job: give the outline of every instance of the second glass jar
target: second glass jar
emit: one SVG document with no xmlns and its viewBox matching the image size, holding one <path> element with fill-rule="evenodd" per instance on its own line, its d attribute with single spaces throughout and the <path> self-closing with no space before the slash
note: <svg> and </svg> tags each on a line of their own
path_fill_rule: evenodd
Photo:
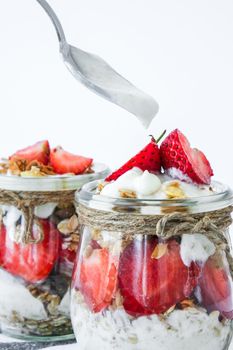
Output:
<svg viewBox="0 0 233 350">
<path fill-rule="evenodd" d="M 69 290 L 73 266 L 79 241 L 78 220 L 74 205 L 74 194 L 84 183 L 107 174 L 108 170 L 105 166 L 97 163 L 95 173 L 77 176 L 38 178 L 22 178 L 14 176 L 0 176 L 0 294 L 0 319 L 2 332 L 17 338 L 36 340 L 57 340 L 73 338 L 73 332 L 70 317 L 70 295 Z"/>
<path fill-rule="evenodd" d="M 228 234 L 228 228 L 231 222 L 231 206 L 233 202 L 233 195 L 230 189 L 221 184 L 215 183 L 216 193 L 208 197 L 179 200 L 162 200 L 114 199 L 96 195 L 97 183 L 86 184 L 77 196 L 82 232 L 76 266 L 73 274 L 71 314 L 74 331 L 78 342 L 77 349 L 84 350 L 93 350 L 97 348 L 104 350 L 146 350 L 150 349 L 173 350 L 228 350 L 232 334 L 233 304 L 233 291 L 232 287 L 233 265 Z"/>
</svg>

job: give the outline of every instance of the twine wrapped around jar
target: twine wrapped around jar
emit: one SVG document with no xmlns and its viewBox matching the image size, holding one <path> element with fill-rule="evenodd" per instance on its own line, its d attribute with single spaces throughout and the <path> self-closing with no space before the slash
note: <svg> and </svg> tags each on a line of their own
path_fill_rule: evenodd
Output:
<svg viewBox="0 0 233 350">
<path fill-rule="evenodd" d="M 184 234 L 191 234 L 198 233 L 206 235 L 209 240 L 215 245 L 217 251 L 225 251 L 226 257 L 228 261 L 232 277 L 233 279 L 233 260 L 228 242 L 226 236 L 226 231 L 232 223 L 232 219 L 231 214 L 233 210 L 232 206 L 226 207 L 226 208 L 214 211 L 201 213 L 177 212 L 174 211 L 164 215 L 144 215 L 137 211 L 133 212 L 129 211 L 118 211 L 117 209 L 112 211 L 106 211 L 95 209 L 79 204 L 78 209 L 79 221 L 81 225 L 86 225 L 94 229 L 110 231 L 121 232 L 126 235 L 136 236 L 136 234 L 153 235 L 160 237 L 158 238 L 168 239 L 175 236 L 181 236 Z"/>
<path fill-rule="evenodd" d="M 38 191 L 16 191 L 4 190 L 0 189 L 0 205 L 6 205 L 13 206 L 20 210 L 25 219 L 25 223 L 23 232 L 21 238 L 21 242 L 25 244 L 34 243 L 40 243 L 43 239 L 43 231 L 40 224 L 38 220 L 34 215 L 35 207 L 49 203 L 56 203 L 59 205 L 64 205 L 68 202 L 74 202 L 74 197 L 75 191 L 73 190 L 48 192 Z M 34 238 L 33 235 L 33 223 L 37 223 L 39 230 L 38 237 Z"/>
</svg>

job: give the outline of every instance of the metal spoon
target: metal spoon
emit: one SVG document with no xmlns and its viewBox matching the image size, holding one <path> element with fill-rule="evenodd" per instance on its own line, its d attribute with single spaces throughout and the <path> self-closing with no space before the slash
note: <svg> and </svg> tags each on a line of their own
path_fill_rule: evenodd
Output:
<svg viewBox="0 0 233 350">
<path fill-rule="evenodd" d="M 158 111 L 159 107 L 157 103 L 153 98 L 137 88 L 119 74 L 106 62 L 101 58 L 93 54 L 84 51 L 68 44 L 61 24 L 58 18 L 48 3 L 44 0 L 36 0 L 43 8 L 51 19 L 56 30 L 60 46 L 60 52 L 65 64 L 76 79 L 88 88 L 99 95 L 135 115 L 145 127 L 149 126 L 152 120 Z"/>
</svg>

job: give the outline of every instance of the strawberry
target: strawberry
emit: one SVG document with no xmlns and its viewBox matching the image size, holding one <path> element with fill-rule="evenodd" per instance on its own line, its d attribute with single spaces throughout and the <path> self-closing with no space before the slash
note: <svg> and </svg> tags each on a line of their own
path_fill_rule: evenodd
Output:
<svg viewBox="0 0 233 350">
<path fill-rule="evenodd" d="M 33 283 L 39 282 L 45 280 L 51 272 L 59 256 L 60 242 L 60 235 L 53 224 L 47 220 L 41 219 L 40 222 L 44 237 L 42 242 L 35 244 L 28 244 L 16 243 L 11 240 L 10 235 L 6 227 L 2 224 L 0 231 L 0 267 L 12 274 L 22 278 L 28 282 Z M 34 237 L 36 237 L 38 233 L 38 225 L 34 223 L 33 230 Z"/>
<path fill-rule="evenodd" d="M 180 256 L 180 245 L 173 239 L 168 241 L 163 256 L 154 256 L 155 249 L 158 249 L 158 238 L 151 238 L 134 239 L 131 244 L 127 246 L 121 256 L 119 266 L 119 285 L 124 301 L 123 305 L 127 313 L 136 316 L 155 314 L 159 314 L 165 312 L 171 307 L 184 299 L 189 297 L 198 283 L 199 269 L 198 265 L 192 263 L 190 268 L 184 265 Z"/>
<path fill-rule="evenodd" d="M 56 173 L 61 174 L 69 173 L 80 174 L 84 173 L 91 165 L 93 161 L 93 159 L 84 157 L 82 156 L 72 154 L 64 150 L 63 149 L 63 148 L 59 146 L 51 150 L 50 157 L 50 163 Z"/>
<path fill-rule="evenodd" d="M 226 269 L 223 264 L 217 262 L 216 257 L 217 256 L 213 256 L 208 259 L 203 269 L 199 284 L 201 292 L 201 303 L 209 312 L 217 310 L 224 316 L 229 319 L 233 319 L 233 308 L 232 289 L 228 273 Z"/>
<path fill-rule="evenodd" d="M 60 260 L 68 263 L 72 263 L 72 265 L 75 261 L 76 255 L 76 251 L 68 249 L 69 248 L 62 248 L 60 254 Z"/>
<path fill-rule="evenodd" d="M 96 313 L 101 311 L 108 307 L 111 303 L 114 296 L 116 290 L 117 280 L 117 268 L 116 263 L 106 248 L 101 248 L 93 249 L 90 245 L 89 248 L 94 250 L 92 250 L 90 255 L 81 257 L 80 265 L 75 274 L 76 279 L 75 287 L 78 288 L 83 295 L 86 303 L 91 311 Z"/>
<path fill-rule="evenodd" d="M 161 171 L 161 167 L 160 154 L 158 145 L 157 145 L 159 141 L 163 136 L 165 133 L 165 131 L 157 141 L 152 137 L 151 136 L 151 141 L 146 147 L 133 157 L 120 168 L 114 172 L 106 178 L 106 181 L 110 182 L 111 181 L 116 180 L 122 175 L 126 172 L 134 167 L 138 167 L 139 168 L 143 171 L 147 170 L 150 172 L 159 172 Z"/>
<path fill-rule="evenodd" d="M 46 139 L 45 141 L 41 141 L 36 143 L 33 145 L 18 151 L 8 158 L 12 161 L 21 160 L 26 160 L 29 162 L 33 161 L 37 161 L 45 165 L 47 165 L 49 160 L 50 148 L 49 143 Z"/>
<path fill-rule="evenodd" d="M 186 180 L 188 178 L 195 183 L 200 184 L 210 184 L 211 178 L 213 175 L 213 171 L 211 167 L 209 162 L 205 156 L 200 150 L 196 149 L 192 149 L 189 142 L 185 136 L 177 129 L 168 135 L 166 139 L 162 143 L 160 149 L 161 159 L 163 168 L 171 175 L 170 170 L 172 168 L 178 169 L 181 173 L 180 180 Z"/>
</svg>

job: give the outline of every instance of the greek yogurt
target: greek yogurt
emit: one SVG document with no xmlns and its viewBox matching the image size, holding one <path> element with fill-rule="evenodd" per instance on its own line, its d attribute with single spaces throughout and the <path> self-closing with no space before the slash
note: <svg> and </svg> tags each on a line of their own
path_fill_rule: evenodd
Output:
<svg viewBox="0 0 233 350">
<path fill-rule="evenodd" d="M 206 185 L 196 185 L 192 183 L 181 181 L 185 179 L 179 179 L 175 180 L 171 177 L 166 174 L 162 174 L 158 175 L 151 173 L 148 171 L 143 171 L 136 167 L 128 171 L 119 177 L 116 181 L 109 183 L 105 184 L 100 194 L 104 196 L 116 198 L 120 198 L 122 191 L 130 191 L 135 193 L 135 198 L 142 199 L 171 199 L 170 192 L 173 186 L 175 191 L 174 194 L 174 200 L 177 194 L 178 198 L 190 198 L 194 197 L 207 196 L 213 194 L 213 191 L 211 187 Z"/>
<path fill-rule="evenodd" d="M 180 254 L 183 261 L 185 265 L 189 267 L 190 266 L 192 261 L 194 261 L 203 264 L 207 261 L 209 257 L 215 253 L 216 249 L 214 245 L 205 235 L 196 233 L 197 234 L 183 234 L 182 237 L 180 250 Z"/>
<path fill-rule="evenodd" d="M 175 310 L 167 316 L 161 317 L 156 315 L 134 318 L 129 315 L 121 308 L 114 311 L 108 310 L 102 313 L 92 314 L 81 300 L 82 296 L 78 292 L 72 291 L 72 298 L 79 299 L 74 301 L 71 313 L 74 332 L 78 340 L 77 349 L 82 350 L 94 350 L 98 349 L 105 350 L 151 350 L 155 349 L 166 350 L 178 350 L 182 349 L 187 350 L 215 350 L 224 349 L 230 341 L 231 327 L 231 321 L 219 322 L 219 313 L 215 311 L 208 315 L 204 309 L 200 308 L 188 308 L 184 310 Z"/>
<path fill-rule="evenodd" d="M 41 301 L 33 297 L 27 288 L 14 277 L 12 275 L 1 269 L 0 270 L 0 280 L 1 278 L 0 297 L 1 302 L 0 311 L 0 317 L 10 320 L 14 314 L 21 318 L 25 318 L 37 320 L 42 320 L 47 318 L 47 314 Z"/>
</svg>

